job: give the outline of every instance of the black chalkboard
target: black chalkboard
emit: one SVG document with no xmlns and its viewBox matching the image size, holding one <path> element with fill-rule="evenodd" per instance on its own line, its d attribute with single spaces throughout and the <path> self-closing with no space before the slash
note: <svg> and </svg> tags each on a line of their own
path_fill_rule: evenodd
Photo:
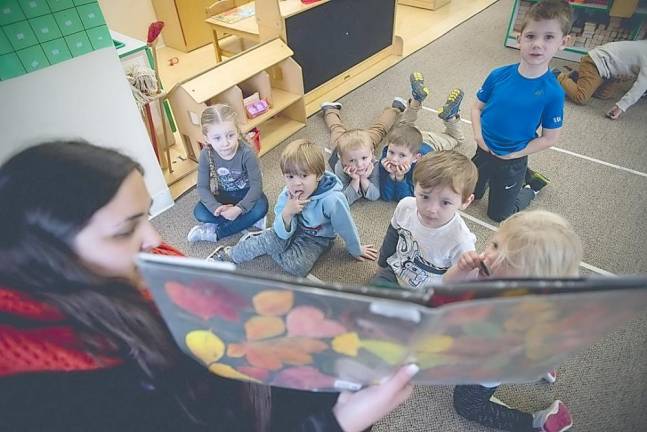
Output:
<svg viewBox="0 0 647 432">
<path fill-rule="evenodd" d="M 305 93 L 324 83 L 376 53 L 392 44 L 395 7 L 395 0 L 332 0 L 328 2 L 286 19 L 286 29 L 288 45 L 294 52 L 293 58 L 301 65 L 303 72 Z"/>
</svg>

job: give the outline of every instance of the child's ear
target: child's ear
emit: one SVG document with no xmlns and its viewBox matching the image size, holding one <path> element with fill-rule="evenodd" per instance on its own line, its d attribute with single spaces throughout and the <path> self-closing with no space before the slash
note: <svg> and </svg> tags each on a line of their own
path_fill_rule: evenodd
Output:
<svg viewBox="0 0 647 432">
<path fill-rule="evenodd" d="M 417 162 L 422 156 L 422 155 L 419 151 L 414 157 L 412 161 L 413 162 Z"/>
<path fill-rule="evenodd" d="M 571 39 L 571 35 L 569 34 L 562 38 L 562 42 L 559 48 L 559 50 L 563 50 L 568 46 Z"/>
<path fill-rule="evenodd" d="M 464 210 L 473 202 L 474 198 L 474 194 L 470 194 L 470 196 L 463 202 L 461 206 L 461 210 Z"/>
</svg>

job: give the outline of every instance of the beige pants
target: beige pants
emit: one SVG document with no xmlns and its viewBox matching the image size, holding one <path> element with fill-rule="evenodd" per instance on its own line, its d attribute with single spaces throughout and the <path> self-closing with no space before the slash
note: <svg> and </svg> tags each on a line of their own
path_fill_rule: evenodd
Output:
<svg viewBox="0 0 647 432">
<path fill-rule="evenodd" d="M 387 108 L 379 115 L 374 124 L 364 130 L 370 135 L 374 150 L 378 148 L 381 142 L 388 133 L 398 118 L 400 113 L 396 108 Z M 337 141 L 340 136 L 349 129 L 343 123 L 340 116 L 340 110 L 331 108 L 325 112 L 324 117 L 325 122 L 330 130 L 330 150 L 335 150 L 337 146 Z"/>
<path fill-rule="evenodd" d="M 476 144 L 469 145 L 465 140 L 460 119 L 457 117 L 444 122 L 445 130 L 442 134 L 431 131 L 422 131 L 423 141 L 429 144 L 434 151 L 447 150 L 455 150 L 469 157 L 473 156 L 476 150 Z M 422 106 L 420 102 L 412 99 L 409 104 L 402 117 L 402 121 L 414 125 L 417 120 L 418 114 Z"/>
</svg>

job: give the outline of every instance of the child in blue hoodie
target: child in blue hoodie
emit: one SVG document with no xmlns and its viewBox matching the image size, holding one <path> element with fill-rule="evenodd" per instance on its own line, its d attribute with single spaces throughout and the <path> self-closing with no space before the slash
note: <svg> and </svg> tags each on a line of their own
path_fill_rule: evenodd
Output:
<svg viewBox="0 0 647 432">
<path fill-rule="evenodd" d="M 360 261 L 367 259 L 374 261 L 377 257 L 377 249 L 372 245 L 361 245 L 358 232 L 351 215 L 348 203 L 342 191 L 342 184 L 334 174 L 325 171 L 325 161 L 322 148 L 306 140 L 301 139 L 292 142 L 286 147 L 281 156 L 280 165 L 286 185 L 278 197 L 275 207 L 275 218 L 272 229 L 245 236 L 233 247 L 218 247 L 211 256 L 213 259 L 242 263 L 263 255 L 268 254 L 287 272 L 293 275 L 302 277 L 308 274 L 319 257 L 330 248 L 337 234 L 343 238 L 350 254 Z"/>
</svg>

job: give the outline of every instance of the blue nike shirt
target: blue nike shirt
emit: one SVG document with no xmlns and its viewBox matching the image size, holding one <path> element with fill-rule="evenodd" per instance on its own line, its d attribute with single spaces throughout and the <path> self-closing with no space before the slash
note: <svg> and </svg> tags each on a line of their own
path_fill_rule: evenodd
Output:
<svg viewBox="0 0 647 432">
<path fill-rule="evenodd" d="M 530 141 L 537 137 L 537 130 L 539 126 L 548 129 L 560 128 L 563 122 L 564 92 L 556 78 L 550 70 L 540 77 L 531 79 L 523 77 L 518 71 L 519 64 L 514 64 L 495 69 L 490 73 L 476 95 L 479 100 L 485 104 L 481 114 L 481 122 L 482 132 L 485 143 L 493 153 L 502 156 L 522 150 L 527 146 Z"/>
</svg>

